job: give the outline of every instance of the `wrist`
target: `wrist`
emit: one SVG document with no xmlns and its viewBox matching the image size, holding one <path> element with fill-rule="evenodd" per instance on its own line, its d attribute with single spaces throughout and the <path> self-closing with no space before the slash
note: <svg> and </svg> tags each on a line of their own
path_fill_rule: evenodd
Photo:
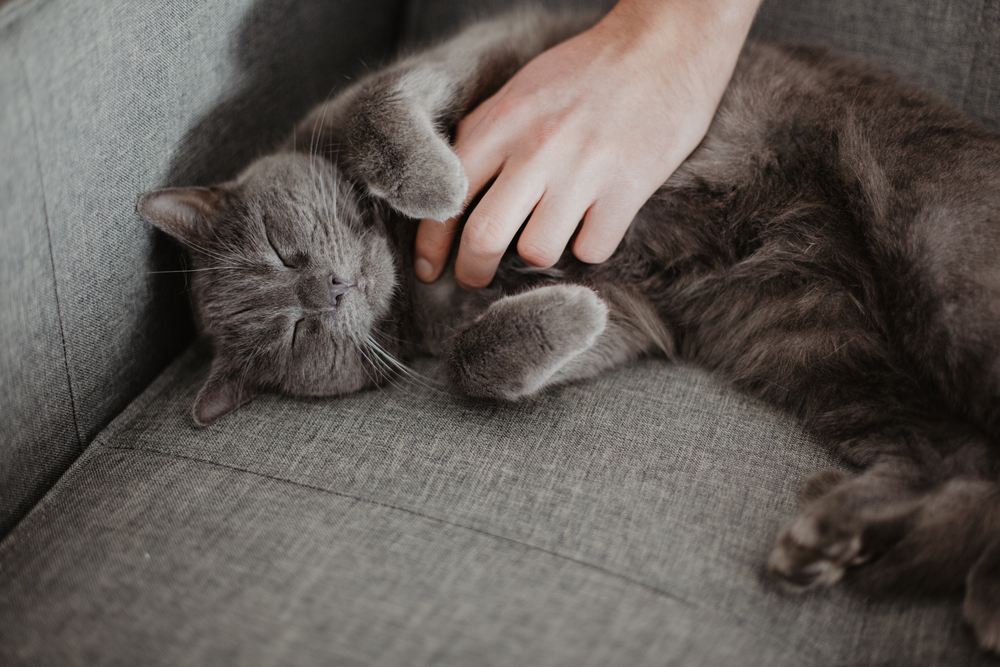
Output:
<svg viewBox="0 0 1000 667">
<path fill-rule="evenodd" d="M 595 27 L 608 38 L 616 41 L 625 48 L 660 49 L 664 50 L 690 45 L 704 52 L 706 43 L 712 45 L 712 52 L 723 58 L 735 60 L 745 40 L 761 0 L 619 0 Z"/>
<path fill-rule="evenodd" d="M 604 44 L 605 54 L 636 71 L 643 71 L 651 78 L 678 81 L 685 79 L 689 90 L 698 99 L 719 101 L 727 85 L 761 0 L 620 0 L 593 29 L 594 36 Z"/>
</svg>

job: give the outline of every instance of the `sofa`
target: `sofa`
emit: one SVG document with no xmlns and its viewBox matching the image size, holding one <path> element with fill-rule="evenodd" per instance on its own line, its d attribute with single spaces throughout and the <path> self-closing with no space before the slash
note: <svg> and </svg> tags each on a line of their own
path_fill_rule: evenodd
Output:
<svg viewBox="0 0 1000 667">
<path fill-rule="evenodd" d="M 398 50 L 429 42 L 476 16 L 491 16 L 513 3 L 481 0 L 14 0 L 0 3 L 0 653 L 1 665 L 556 665 L 801 666 L 816 665 L 998 665 L 979 651 L 960 614 L 960 598 L 880 597 L 844 586 L 802 596 L 787 594 L 768 577 L 764 564 L 778 531 L 795 514 L 801 482 L 824 467 L 848 468 L 791 418 L 749 399 L 699 369 L 652 359 L 512 405 L 470 400 L 409 381 L 332 400 L 263 396 L 209 428 L 196 429 L 189 411 L 209 364 L 192 324 L 180 250 L 134 212 L 137 194 L 162 186 L 208 184 L 231 177 L 249 160 L 276 147 L 306 110 Z M 753 28 L 753 37 L 825 44 L 883 65 L 934 91 L 996 131 L 1000 128 L 1000 3 L 989 0 L 765 0 Z M 430 379 L 444 380 L 433 359 L 415 364 Z M 607 9 L 608 1 L 575 4 Z"/>
</svg>

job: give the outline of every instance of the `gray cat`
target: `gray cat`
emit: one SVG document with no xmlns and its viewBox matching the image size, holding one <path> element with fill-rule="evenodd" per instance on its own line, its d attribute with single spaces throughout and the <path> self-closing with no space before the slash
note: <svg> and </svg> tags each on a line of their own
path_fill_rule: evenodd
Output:
<svg viewBox="0 0 1000 667">
<path fill-rule="evenodd" d="M 512 400 L 652 354 L 681 359 L 712 369 L 752 395 L 793 413 L 863 471 L 859 476 L 822 472 L 807 483 L 801 513 L 778 538 L 768 569 L 788 587 L 800 591 L 845 579 L 871 590 L 965 591 L 964 613 L 984 649 L 1000 651 L 1000 299 L 1000 137 L 894 77 L 815 48 L 747 44 L 708 135 L 696 151 L 641 210 L 614 256 L 602 265 L 584 265 L 567 253 L 552 270 L 531 270 L 509 253 L 490 287 L 473 294 L 457 288 L 450 277 L 425 286 L 411 275 L 416 218 L 444 219 L 460 213 L 469 186 L 448 141 L 459 119 L 533 56 L 589 25 L 586 20 L 527 12 L 472 27 L 449 41 L 369 75 L 308 115 L 282 150 L 253 162 L 236 180 L 213 187 L 159 190 L 139 197 L 140 214 L 188 247 L 192 260 L 191 288 L 201 331 L 215 349 L 211 372 L 193 407 L 196 424 L 208 425 L 264 390 L 310 396 L 338 395 L 377 385 L 406 370 L 401 360 L 425 353 L 443 355 L 455 387 L 467 395 Z"/>
</svg>

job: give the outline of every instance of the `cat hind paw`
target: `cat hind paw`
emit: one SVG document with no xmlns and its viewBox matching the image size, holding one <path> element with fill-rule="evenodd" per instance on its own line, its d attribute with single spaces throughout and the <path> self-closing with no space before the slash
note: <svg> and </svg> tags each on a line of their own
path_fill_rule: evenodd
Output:
<svg viewBox="0 0 1000 667">
<path fill-rule="evenodd" d="M 844 527 L 836 527 L 820 517 L 806 514 L 798 517 L 779 538 L 768 559 L 768 570 L 788 590 L 800 592 L 815 588 L 830 586 L 838 582 L 848 568 L 864 562 L 861 533 Z"/>
</svg>

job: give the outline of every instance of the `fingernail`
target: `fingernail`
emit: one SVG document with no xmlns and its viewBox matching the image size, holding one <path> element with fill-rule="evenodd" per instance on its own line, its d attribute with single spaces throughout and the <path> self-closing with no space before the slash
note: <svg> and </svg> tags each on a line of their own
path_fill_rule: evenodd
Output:
<svg viewBox="0 0 1000 667">
<path fill-rule="evenodd" d="M 430 282 L 434 277 L 434 269 L 431 263 L 427 260 L 423 258 L 417 258 L 414 267 L 415 272 L 418 278 L 426 282 Z"/>
</svg>

